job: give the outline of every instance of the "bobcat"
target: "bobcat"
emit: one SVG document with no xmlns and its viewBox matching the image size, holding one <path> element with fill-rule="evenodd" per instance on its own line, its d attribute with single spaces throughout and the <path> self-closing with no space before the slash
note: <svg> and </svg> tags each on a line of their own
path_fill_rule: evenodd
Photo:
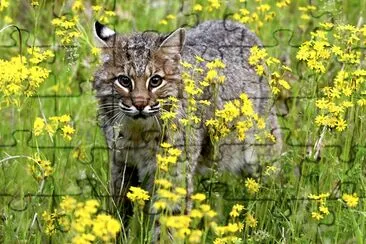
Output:
<svg viewBox="0 0 366 244">
<path fill-rule="evenodd" d="M 243 91 L 250 97 L 255 111 L 261 116 L 266 116 L 266 125 L 277 139 L 273 145 L 255 145 L 254 132 L 249 132 L 244 143 L 240 143 L 233 137 L 229 137 L 220 142 L 219 151 L 219 158 L 216 163 L 219 170 L 228 170 L 232 172 L 254 175 L 258 172 L 260 158 L 274 155 L 281 151 L 281 137 L 274 109 L 269 107 L 270 90 L 267 82 L 259 77 L 248 63 L 249 50 L 253 45 L 262 46 L 258 38 L 243 25 L 230 21 L 208 21 L 188 30 L 180 28 L 168 35 L 151 32 L 137 33 L 126 35 L 119 34 L 98 22 L 95 23 L 95 34 L 102 46 L 102 65 L 96 72 L 93 86 L 98 100 L 103 128 L 110 153 L 111 161 L 110 165 L 111 189 L 115 201 L 126 204 L 125 196 L 130 186 L 141 184 L 148 190 L 152 188 L 156 167 L 156 154 L 162 140 L 174 141 L 175 145 L 193 144 L 186 159 L 182 159 L 182 164 L 189 162 L 186 179 L 178 167 L 175 176 L 176 180 L 186 180 L 188 196 L 192 194 L 193 188 L 192 178 L 195 172 L 202 172 L 206 168 L 212 166 L 212 145 L 207 129 L 204 125 L 198 126 L 187 136 L 182 125 L 174 132 L 166 131 L 165 135 L 162 134 L 160 112 L 169 108 L 162 105 L 159 101 L 170 96 L 178 98 L 178 118 L 184 118 L 187 100 L 182 89 L 181 61 L 194 63 L 196 55 L 208 60 L 220 59 L 227 65 L 223 72 L 226 77 L 224 84 L 220 88 L 216 101 L 217 107 L 222 107 L 225 102 L 237 98 Z M 202 114 L 203 120 L 213 116 L 214 111 L 207 109 Z"/>
</svg>

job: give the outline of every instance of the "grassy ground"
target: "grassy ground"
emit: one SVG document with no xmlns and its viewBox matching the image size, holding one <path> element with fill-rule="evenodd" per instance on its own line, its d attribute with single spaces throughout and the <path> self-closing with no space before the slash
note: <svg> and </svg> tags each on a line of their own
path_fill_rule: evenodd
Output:
<svg viewBox="0 0 366 244">
<path fill-rule="evenodd" d="M 262 185 L 258 192 L 252 195 L 245 185 L 245 180 L 223 175 L 219 182 L 198 181 L 197 192 L 204 192 L 207 198 L 205 202 L 217 213 L 215 222 L 223 226 L 233 221 L 229 214 L 234 204 L 242 204 L 246 208 L 235 221 L 244 223 L 244 230 L 227 231 L 221 237 L 237 237 L 242 239 L 237 242 L 290 243 L 362 243 L 365 238 L 365 163 L 366 147 L 364 139 L 365 131 L 365 108 L 359 100 L 365 97 L 365 74 L 357 82 L 354 77 L 346 82 L 357 84 L 349 96 L 341 95 L 338 101 L 349 101 L 353 104 L 340 113 L 348 126 L 343 130 L 328 123 L 320 125 L 315 123 L 316 116 L 324 113 L 315 104 L 324 94 L 322 89 L 326 86 L 335 87 L 334 77 L 341 70 L 352 72 L 365 69 L 365 28 L 357 33 L 362 39 L 341 47 L 343 51 L 361 51 L 360 62 L 354 64 L 334 58 L 325 61 L 326 73 L 316 73 L 304 62 L 300 62 L 296 57 L 300 45 L 311 38 L 310 32 L 322 28 L 320 23 L 329 22 L 334 23 L 335 27 L 327 28 L 330 34 L 339 25 L 346 24 L 363 27 L 366 1 L 299 1 L 295 1 L 281 8 L 273 1 L 224 2 L 216 9 L 210 5 L 213 1 L 122 1 L 84 1 L 85 10 L 78 8 L 74 1 L 8 1 L 0 0 L 0 28 L 11 25 L 0 32 L 0 50 L 2 62 L 20 54 L 28 59 L 27 48 L 40 47 L 42 51 L 50 50 L 55 54 L 38 65 L 50 70 L 49 77 L 42 82 L 33 95 L 28 97 L 23 93 L 29 86 L 9 97 L 18 99 L 18 106 L 6 96 L 4 77 L 0 69 L 0 126 L 0 241 L 6 243 L 69 242 L 78 232 L 66 229 L 61 223 L 49 221 L 42 215 L 46 210 L 49 214 L 58 208 L 63 196 L 71 196 L 80 202 L 96 198 L 100 203 L 100 213 L 108 212 L 108 157 L 103 136 L 97 121 L 96 101 L 91 90 L 91 81 L 98 58 L 93 52 L 92 24 L 96 18 L 122 32 L 153 30 L 168 32 L 182 25 L 194 26 L 197 20 L 211 19 L 234 18 L 231 14 L 246 6 L 250 13 L 258 13 L 259 18 L 250 21 L 247 25 L 258 34 L 269 54 L 278 58 L 293 70 L 286 78 L 292 86 L 290 90 L 274 96 L 277 106 L 285 145 L 280 161 L 282 170 L 276 175 L 264 176 L 255 180 Z M 140 211 L 133 218 L 132 231 L 118 237 L 118 241 L 145 242 L 151 235 L 148 225 L 142 219 Z M 50 134 L 44 131 L 40 136 L 35 136 L 34 123 L 37 117 L 44 119 L 52 126 L 51 116 L 71 115 L 70 122 L 59 122 L 53 125 L 55 132 Z M 207 226 L 207 236 L 197 243 L 211 242 L 220 237 L 205 221 L 194 226 L 196 230 L 204 230 Z M 62 16 L 69 18 L 79 16 L 74 26 L 64 29 L 51 20 Z M 76 130 L 70 134 L 71 140 L 67 139 L 62 129 L 68 124 Z M 256 8 L 267 3 L 272 9 L 261 12 Z M 354 206 L 346 201 L 345 194 L 352 195 L 351 200 L 358 201 Z M 45 161 L 50 160 L 52 172 L 46 177 L 47 168 Z M 253 216 L 258 223 L 250 226 L 249 215 Z M 193 10 L 195 4 L 201 4 L 203 11 Z M 92 10 L 92 5 L 102 5 L 102 10 Z M 186 237 L 186 242 L 194 243 L 190 233 Z M 45 233 L 53 222 L 52 235 Z M 331 37 L 329 43 L 343 42 Z M 345 42 L 351 36 L 345 32 L 343 36 Z M 274 18 L 264 21 L 267 14 Z M 34 161 L 39 156 L 41 165 Z M 107 10 L 111 10 L 117 16 L 112 16 Z M 77 32 L 76 37 L 70 36 L 73 31 Z M 29 67 L 36 65 L 28 61 Z"/>
</svg>

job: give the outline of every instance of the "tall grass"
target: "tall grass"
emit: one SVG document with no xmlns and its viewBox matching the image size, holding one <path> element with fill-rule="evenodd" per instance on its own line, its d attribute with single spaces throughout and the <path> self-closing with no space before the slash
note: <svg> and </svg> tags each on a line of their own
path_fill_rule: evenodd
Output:
<svg viewBox="0 0 366 244">
<path fill-rule="evenodd" d="M 46 234 L 47 223 L 42 216 L 45 211 L 50 213 L 59 208 L 63 196 L 71 196 L 80 202 L 96 198 L 101 204 L 100 213 L 113 213 L 109 204 L 108 173 L 108 154 L 104 138 L 98 124 L 96 104 L 91 85 L 94 70 L 98 63 L 98 56 L 91 53 L 93 42 L 92 26 L 94 19 L 105 18 L 105 10 L 115 11 L 116 16 L 107 16 L 110 26 L 123 33 L 134 31 L 155 30 L 168 33 L 179 26 L 194 26 L 197 20 L 230 18 L 244 6 L 253 14 L 261 4 L 269 4 L 275 16 L 261 27 L 259 19 L 246 24 L 259 35 L 267 52 L 292 68 L 293 72 L 285 78 L 291 83 L 291 90 L 275 97 L 284 141 L 284 150 L 279 162 L 281 166 L 279 173 L 255 179 L 262 185 L 258 193 L 250 194 L 245 186 L 245 179 L 223 174 L 219 178 L 205 179 L 197 177 L 196 191 L 204 193 L 208 197 L 205 201 L 217 214 L 215 221 L 222 226 L 231 221 L 229 215 L 234 204 L 244 204 L 246 214 L 251 213 L 257 221 L 256 227 L 249 227 L 245 213 L 236 220 L 244 224 L 244 230 L 233 233 L 246 243 L 298 243 L 318 242 L 325 243 L 362 243 L 365 238 L 365 184 L 364 167 L 366 151 L 365 140 L 365 106 L 356 105 L 357 100 L 365 96 L 365 75 L 359 89 L 352 97 L 355 106 L 348 108 L 344 115 L 348 125 L 345 130 L 339 131 L 315 124 L 315 118 L 320 112 L 315 103 L 322 95 L 322 87 L 332 86 L 334 77 L 346 65 L 336 60 L 329 60 L 326 73 L 319 76 L 296 58 L 300 45 L 311 38 L 310 32 L 319 28 L 321 22 L 332 22 L 336 25 L 347 24 L 361 27 L 364 23 L 365 1 L 293 1 L 282 9 L 276 6 L 277 1 L 222 1 L 218 9 L 208 10 L 211 1 L 130 1 L 84 1 L 85 10 L 72 9 L 76 1 L 0 1 L 0 28 L 11 25 L 0 32 L 0 60 L 7 60 L 18 55 L 27 56 L 26 48 L 40 47 L 54 52 L 55 56 L 45 61 L 41 64 L 52 72 L 33 96 L 27 97 L 22 93 L 18 94 L 20 105 L 1 103 L 0 142 L 0 241 L 6 243 L 28 242 L 33 243 L 53 242 L 58 243 L 70 242 L 73 234 L 57 223 L 53 235 Z M 130 230 L 119 235 L 117 241 L 135 243 L 147 242 L 153 238 L 150 215 L 137 210 L 131 219 Z M 66 114 L 71 116 L 71 124 L 76 131 L 70 141 L 63 139 L 61 126 L 51 137 L 47 132 L 35 137 L 33 127 L 37 117 L 45 119 Z M 62 16 L 79 16 L 78 23 L 72 28 L 81 35 L 64 44 L 51 20 Z M 37 180 L 29 167 L 36 154 L 52 163 L 53 173 L 49 176 Z M 365 70 L 365 27 L 363 27 L 363 39 L 359 47 L 352 47 L 362 52 L 357 69 Z M 351 207 L 341 198 L 346 194 L 355 194 L 360 198 L 356 207 Z M 212 243 L 218 235 L 210 226 L 200 243 Z M 329 214 L 323 214 L 318 221 L 311 212 L 319 212 L 319 205 L 328 207 Z M 194 228 L 203 230 L 210 223 L 200 223 Z M 203 11 L 192 11 L 195 4 L 202 4 Z M 322 200 L 309 194 L 318 195 L 324 193 L 330 194 Z M 101 11 L 92 11 L 92 5 L 102 5 Z M 4 94 L 0 87 L 0 102 L 4 101 Z M 317 7 L 304 11 L 298 9 L 308 6 Z M 35 170 L 44 176 L 44 167 Z M 169 240 L 168 230 L 162 236 Z M 176 18 L 167 18 L 170 13 Z M 168 21 L 164 25 L 161 20 Z"/>
</svg>

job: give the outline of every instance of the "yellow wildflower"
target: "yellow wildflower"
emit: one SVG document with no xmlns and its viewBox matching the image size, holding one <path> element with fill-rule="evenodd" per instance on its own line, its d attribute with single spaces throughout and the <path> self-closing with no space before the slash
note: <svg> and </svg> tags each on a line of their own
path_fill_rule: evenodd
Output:
<svg viewBox="0 0 366 244">
<path fill-rule="evenodd" d="M 273 166 L 266 166 L 266 170 L 265 170 L 264 174 L 268 176 L 271 175 L 272 172 L 275 172 L 279 169 L 277 167 L 272 165 Z"/>
<path fill-rule="evenodd" d="M 78 17 L 74 16 L 75 17 L 62 16 L 59 18 L 54 18 L 51 23 L 57 28 L 57 31 L 55 32 L 56 36 L 60 38 L 60 41 L 62 45 L 70 44 L 74 41 L 79 37 L 81 36 L 81 34 L 76 27 L 78 22 Z"/>
<path fill-rule="evenodd" d="M 60 208 L 66 212 L 72 212 L 76 207 L 76 205 L 77 201 L 73 198 L 69 196 L 64 196 L 62 199 L 61 203 L 60 204 Z"/>
<path fill-rule="evenodd" d="M 9 7 L 9 1 L 7 0 L 0 0 L 0 12 L 1 12 Z"/>
<path fill-rule="evenodd" d="M 182 151 L 176 148 L 170 148 L 169 147 L 168 152 L 169 155 L 177 157 L 181 155 Z"/>
<path fill-rule="evenodd" d="M 323 205 L 322 204 L 319 208 L 319 211 L 324 214 L 326 215 L 330 214 L 329 213 L 328 207 L 327 207 Z"/>
<path fill-rule="evenodd" d="M 232 208 L 232 209 L 229 215 L 234 218 L 239 216 L 241 211 L 244 209 L 244 206 L 239 204 L 235 204 Z"/>
<path fill-rule="evenodd" d="M 221 4 L 220 0 L 208 0 L 209 5 L 208 9 L 210 13 L 211 12 L 215 10 L 218 10 L 220 8 Z"/>
<path fill-rule="evenodd" d="M 201 218 L 203 217 L 203 213 L 199 210 L 197 209 L 193 209 L 190 213 L 190 217 L 193 218 Z"/>
<path fill-rule="evenodd" d="M 313 212 L 311 213 L 312 217 L 313 218 L 319 221 L 319 220 L 323 219 L 323 215 L 322 215 L 318 212 Z"/>
<path fill-rule="evenodd" d="M 200 207 L 203 212 L 207 212 L 211 210 L 211 209 L 210 205 L 206 204 L 202 204 Z"/>
<path fill-rule="evenodd" d="M 58 116 L 58 120 L 62 123 L 65 123 L 70 122 L 71 118 L 70 115 L 64 114 L 66 115 L 63 115 L 59 117 Z"/>
<path fill-rule="evenodd" d="M 121 226 L 120 222 L 114 219 L 110 216 L 105 214 L 100 214 L 96 216 L 96 217 L 93 224 L 93 234 L 101 239 L 106 242 L 112 240 L 120 230 Z"/>
<path fill-rule="evenodd" d="M 164 19 L 163 19 L 159 21 L 159 24 L 162 25 L 167 25 L 168 23 L 168 21 Z"/>
<path fill-rule="evenodd" d="M 246 225 L 247 225 L 252 228 L 255 228 L 256 227 L 258 222 L 257 221 L 252 214 L 248 213 L 247 212 L 245 219 L 245 221 Z"/>
<path fill-rule="evenodd" d="M 356 193 L 352 194 L 346 194 L 346 193 L 342 195 L 342 198 L 345 202 L 348 207 L 353 208 L 357 206 L 359 201 L 359 198 Z"/>
<path fill-rule="evenodd" d="M 167 203 L 164 201 L 157 201 L 155 202 L 154 202 L 153 206 L 156 210 L 160 211 L 158 210 L 165 210 L 167 207 Z"/>
<path fill-rule="evenodd" d="M 170 14 L 166 16 L 166 19 L 171 20 L 177 19 L 176 18 L 176 16 L 174 15 Z"/>
<path fill-rule="evenodd" d="M 187 193 L 186 189 L 185 189 L 181 187 L 177 187 L 176 186 L 175 191 L 177 194 L 185 196 Z"/>
<path fill-rule="evenodd" d="M 80 11 L 80 12 L 84 10 L 84 8 L 83 4 L 81 0 L 77 0 L 73 3 L 72 7 L 72 11 L 76 12 Z"/>
<path fill-rule="evenodd" d="M 75 132 L 75 129 L 72 127 L 68 125 L 66 125 L 61 128 L 61 129 L 63 133 L 64 138 L 69 141 L 71 141 L 72 137 L 72 136 Z"/>
<path fill-rule="evenodd" d="M 33 8 L 34 7 L 39 6 L 39 2 L 36 0 L 31 0 L 31 4 Z"/>
<path fill-rule="evenodd" d="M 94 56 L 99 56 L 101 52 L 100 48 L 94 47 L 92 47 L 91 52 Z"/>
<path fill-rule="evenodd" d="M 34 122 L 33 129 L 34 135 L 37 136 L 41 135 L 42 134 L 45 127 L 45 123 L 43 119 L 39 117 L 37 117 Z"/>
<path fill-rule="evenodd" d="M 95 241 L 96 237 L 94 235 L 87 233 L 88 234 L 84 233 L 80 235 L 75 235 L 77 236 L 73 237 L 72 242 L 74 244 L 90 244 Z"/>
<path fill-rule="evenodd" d="M 198 4 L 196 4 L 193 6 L 193 10 L 196 12 L 201 12 L 203 8 L 202 5 Z"/>
<path fill-rule="evenodd" d="M 156 185 L 159 185 L 163 188 L 167 189 L 171 187 L 172 185 L 172 183 L 166 179 L 162 178 L 160 179 L 156 179 L 155 182 Z"/>
<path fill-rule="evenodd" d="M 56 228 L 55 224 L 56 220 L 54 215 L 51 214 L 46 211 L 44 211 L 42 215 L 42 219 L 46 222 L 45 228 L 45 232 L 47 235 L 51 235 L 55 233 L 56 233 Z"/>
<path fill-rule="evenodd" d="M 201 230 L 193 230 L 190 235 L 188 239 L 189 243 L 201 243 L 201 239 L 202 235 L 203 234 Z"/>
<path fill-rule="evenodd" d="M 193 195 L 192 194 L 191 199 L 195 201 L 200 202 L 204 201 L 206 198 L 205 194 L 199 193 L 197 193 Z"/>
<path fill-rule="evenodd" d="M 166 149 L 167 148 L 173 147 L 172 146 L 172 145 L 166 142 L 164 142 L 160 144 L 161 147 Z"/>
<path fill-rule="evenodd" d="M 150 196 L 149 196 L 147 191 L 144 190 L 139 187 L 135 187 L 131 186 L 130 188 L 130 192 L 127 193 L 127 198 L 128 198 L 133 202 L 135 202 L 139 204 L 140 205 L 144 205 L 145 203 L 145 201 L 149 200 Z"/>
<path fill-rule="evenodd" d="M 191 220 L 189 216 L 181 215 L 179 216 L 165 216 L 161 217 L 161 223 L 168 227 L 178 229 L 184 229 L 188 228 L 191 222 Z"/>
<path fill-rule="evenodd" d="M 260 187 L 259 183 L 257 183 L 254 179 L 250 178 L 248 178 L 247 180 L 246 178 L 245 185 L 249 193 L 252 194 L 257 193 L 259 191 Z"/>
</svg>

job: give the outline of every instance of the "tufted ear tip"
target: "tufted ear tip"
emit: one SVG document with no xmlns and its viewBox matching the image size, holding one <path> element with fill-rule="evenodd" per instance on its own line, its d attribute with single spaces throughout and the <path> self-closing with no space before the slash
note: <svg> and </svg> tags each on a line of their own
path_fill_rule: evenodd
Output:
<svg viewBox="0 0 366 244">
<path fill-rule="evenodd" d="M 106 42 L 112 38 L 112 37 L 116 35 L 116 32 L 113 30 L 104 25 L 97 21 L 94 24 L 94 32 L 96 39 L 102 43 L 102 44 L 106 45 Z"/>
<path fill-rule="evenodd" d="M 166 37 L 159 47 L 160 49 L 167 53 L 176 53 L 176 54 L 181 52 L 183 48 L 185 41 L 185 29 L 183 28 L 179 28 Z"/>
</svg>

